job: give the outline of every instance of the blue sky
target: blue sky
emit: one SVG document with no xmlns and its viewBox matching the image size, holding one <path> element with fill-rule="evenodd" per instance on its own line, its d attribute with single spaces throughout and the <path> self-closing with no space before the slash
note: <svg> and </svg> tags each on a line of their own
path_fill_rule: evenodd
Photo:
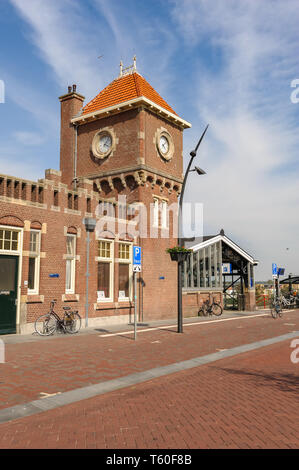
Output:
<svg viewBox="0 0 299 470">
<path fill-rule="evenodd" d="M 189 156 L 206 124 L 210 126 L 195 163 L 208 172 L 197 181 L 194 172 L 188 181 L 186 200 L 204 203 L 204 230 L 206 234 L 217 233 L 222 227 L 229 236 L 260 261 L 257 271 L 257 279 L 271 278 L 271 263 L 276 262 L 290 272 L 299 274 L 299 220 L 298 131 L 299 103 L 291 103 L 291 82 L 299 77 L 298 57 L 299 43 L 298 31 L 299 11 L 297 0 L 213 0 L 154 0 L 143 2 L 134 0 L 0 0 L 0 79 L 5 82 L 5 103 L 0 105 L 0 173 L 34 179 L 43 178 L 45 168 L 59 168 L 59 96 L 67 91 L 67 86 L 76 83 L 79 91 L 89 100 L 118 75 L 120 59 L 128 66 L 136 53 L 138 70 L 176 111 L 182 117 L 192 123 L 192 128 L 185 131 L 184 142 L 185 166 Z"/>
</svg>

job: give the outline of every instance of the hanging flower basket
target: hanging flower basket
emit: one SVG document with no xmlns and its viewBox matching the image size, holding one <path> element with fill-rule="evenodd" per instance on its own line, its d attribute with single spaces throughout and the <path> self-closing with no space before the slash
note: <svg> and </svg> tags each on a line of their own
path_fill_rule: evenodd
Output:
<svg viewBox="0 0 299 470">
<path fill-rule="evenodd" d="M 170 248 L 166 250 L 170 255 L 172 261 L 182 262 L 186 260 L 188 260 L 187 259 L 189 255 L 192 251 L 191 249 L 187 249 L 183 247 L 173 247 L 175 248 Z"/>
</svg>

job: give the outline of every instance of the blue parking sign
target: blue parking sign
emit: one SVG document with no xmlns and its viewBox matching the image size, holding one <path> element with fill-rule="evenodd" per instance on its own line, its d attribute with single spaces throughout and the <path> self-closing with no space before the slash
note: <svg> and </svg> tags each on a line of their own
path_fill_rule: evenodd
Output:
<svg viewBox="0 0 299 470">
<path fill-rule="evenodd" d="M 133 264 L 136 265 L 141 265 L 141 247 L 137 246 L 133 246 Z"/>
<path fill-rule="evenodd" d="M 276 263 L 272 263 L 272 275 L 277 275 L 277 264 Z"/>
</svg>

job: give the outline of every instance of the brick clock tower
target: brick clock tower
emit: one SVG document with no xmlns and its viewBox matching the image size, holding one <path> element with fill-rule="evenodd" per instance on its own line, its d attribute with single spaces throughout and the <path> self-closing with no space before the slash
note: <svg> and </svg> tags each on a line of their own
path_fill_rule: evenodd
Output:
<svg viewBox="0 0 299 470">
<path fill-rule="evenodd" d="M 61 104 L 61 162 L 62 182 L 73 188 L 80 187 L 85 183 L 92 184 L 95 196 L 92 206 L 93 216 L 97 213 L 98 221 L 95 238 L 113 240 L 115 264 L 110 315 L 121 314 L 117 279 L 119 275 L 117 263 L 119 257 L 118 246 L 122 240 L 142 247 L 142 271 L 139 275 L 138 291 L 140 320 L 175 317 L 177 310 L 177 263 L 171 261 L 166 249 L 177 244 L 177 220 L 174 216 L 183 180 L 183 130 L 192 126 L 180 117 L 176 113 L 136 70 L 136 58 L 131 67 L 124 68 L 121 62 L 119 76 L 86 105 L 83 106 L 84 97 L 76 92 L 76 87 L 69 88 L 68 93 L 60 98 Z M 110 219 L 114 212 L 117 222 L 114 227 Z M 101 224 L 101 219 L 105 215 L 107 219 L 107 225 Z M 130 288 L 130 299 L 132 302 L 132 289 Z"/>
</svg>

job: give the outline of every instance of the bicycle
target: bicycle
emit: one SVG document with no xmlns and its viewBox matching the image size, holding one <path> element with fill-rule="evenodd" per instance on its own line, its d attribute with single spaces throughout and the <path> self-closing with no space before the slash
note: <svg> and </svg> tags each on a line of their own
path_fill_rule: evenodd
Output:
<svg viewBox="0 0 299 470">
<path fill-rule="evenodd" d="M 215 301 L 213 297 L 213 301 L 211 305 L 209 300 L 204 301 L 201 308 L 198 312 L 198 316 L 209 316 L 207 315 L 213 316 L 211 315 L 219 316 L 223 313 L 223 309 L 221 305 Z"/>
<path fill-rule="evenodd" d="M 56 298 L 50 302 L 50 311 L 46 314 L 44 314 L 37 318 L 34 325 L 36 333 L 42 336 L 49 336 L 53 334 L 56 330 L 61 331 L 72 334 L 76 333 L 80 330 L 81 326 L 81 318 L 77 311 L 72 311 L 70 307 L 63 307 L 64 315 L 62 319 L 59 316 L 54 310 L 54 306 L 57 301 Z"/>
<path fill-rule="evenodd" d="M 296 305 L 296 298 L 293 296 L 289 296 L 289 298 L 286 298 L 286 297 L 282 295 L 280 299 L 281 304 L 286 308 L 290 308 L 294 307 L 295 309 Z"/>
<path fill-rule="evenodd" d="M 278 316 L 281 317 L 282 317 L 282 307 L 281 302 L 279 298 L 274 299 L 271 300 L 270 307 L 272 317 L 276 319 Z"/>
</svg>

